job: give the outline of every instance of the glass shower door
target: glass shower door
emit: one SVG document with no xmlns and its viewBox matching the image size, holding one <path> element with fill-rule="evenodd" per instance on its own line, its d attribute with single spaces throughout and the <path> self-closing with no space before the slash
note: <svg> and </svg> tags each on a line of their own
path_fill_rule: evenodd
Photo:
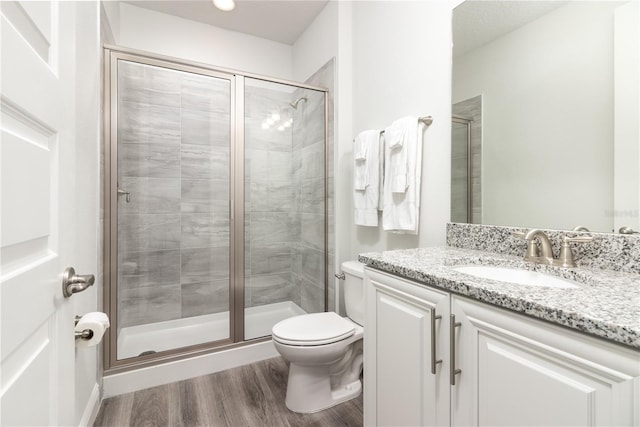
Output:
<svg viewBox="0 0 640 427">
<path fill-rule="evenodd" d="M 155 61 L 121 59 L 117 60 L 117 190 L 117 223 L 117 292 L 112 298 L 117 304 L 117 360 L 125 359 L 214 341 L 229 340 L 231 336 L 230 287 L 233 280 L 230 259 L 232 232 L 229 211 L 231 186 L 232 142 L 231 138 L 233 77 L 220 73 L 197 73 L 187 67 L 170 67 Z"/>
<path fill-rule="evenodd" d="M 244 261 L 244 340 L 270 336 L 273 325 L 281 320 L 295 315 L 325 311 L 326 273 L 326 261 L 325 164 L 326 131 L 325 110 L 325 92 L 291 85 L 250 78 L 245 78 L 244 91 L 244 192 L 245 196 Z"/>
</svg>

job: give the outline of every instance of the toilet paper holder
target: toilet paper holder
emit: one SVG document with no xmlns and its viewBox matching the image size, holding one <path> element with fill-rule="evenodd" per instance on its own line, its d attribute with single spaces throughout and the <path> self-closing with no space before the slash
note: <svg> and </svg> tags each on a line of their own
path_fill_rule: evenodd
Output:
<svg viewBox="0 0 640 427">
<path fill-rule="evenodd" d="M 82 331 L 75 331 L 75 339 L 78 340 L 78 339 L 85 340 L 90 340 L 93 336 L 93 331 L 90 329 L 86 329 Z M 77 325 L 77 324 L 82 317 L 83 316 L 76 315 L 75 318 L 75 322 L 74 326 Z"/>
</svg>

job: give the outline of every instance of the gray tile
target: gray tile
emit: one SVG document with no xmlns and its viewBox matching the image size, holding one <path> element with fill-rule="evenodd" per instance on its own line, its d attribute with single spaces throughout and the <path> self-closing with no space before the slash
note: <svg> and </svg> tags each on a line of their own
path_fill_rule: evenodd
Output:
<svg viewBox="0 0 640 427">
<path fill-rule="evenodd" d="M 265 243 L 286 242 L 291 242 L 291 220 L 288 214 L 284 213 L 258 212 L 251 212 L 251 231 L 250 235 L 245 232 L 245 238 L 249 243 L 261 242 Z"/>
<path fill-rule="evenodd" d="M 180 145 L 178 141 L 159 143 L 122 143 L 118 145 L 118 173 L 120 177 L 154 177 L 163 178 L 180 177 Z"/>
<path fill-rule="evenodd" d="M 301 206 L 302 212 L 318 214 L 324 215 L 324 204 L 325 200 L 324 183 L 324 178 L 308 180 L 302 180 L 301 191 Z"/>
<path fill-rule="evenodd" d="M 287 212 L 291 211 L 293 200 L 293 195 L 292 186 L 290 181 L 283 181 L 269 182 L 252 180 L 249 187 L 250 189 L 251 212 Z"/>
<path fill-rule="evenodd" d="M 302 213 L 301 218 L 301 239 L 304 245 L 310 247 L 320 250 L 324 250 L 324 215 Z"/>
<path fill-rule="evenodd" d="M 124 101 L 119 103 L 118 108 L 118 144 L 127 143 L 168 143 L 180 141 L 180 108 L 164 106 L 137 103 Z"/>
<path fill-rule="evenodd" d="M 118 312 L 119 316 L 118 321 L 118 327 L 120 328 L 177 319 L 181 318 L 181 287 L 180 284 L 167 285 L 137 288 L 119 291 Z"/>
<path fill-rule="evenodd" d="M 303 248 L 301 251 L 301 275 L 307 282 L 312 283 L 316 286 L 323 287 L 324 285 L 324 253 L 315 249 Z"/>
<path fill-rule="evenodd" d="M 129 252 L 119 253 L 118 258 L 118 284 L 120 290 L 130 289 L 138 287 L 163 285 L 180 283 L 180 250 L 170 250 L 168 251 L 155 251 Z"/>
<path fill-rule="evenodd" d="M 287 127 L 282 130 L 279 130 L 280 123 L 286 122 L 287 118 L 283 115 L 279 123 L 275 123 L 267 129 L 263 128 L 263 122 L 269 115 L 265 114 L 261 117 L 252 118 L 248 116 L 245 121 L 245 145 L 247 149 L 265 149 L 271 151 L 291 152 L 292 148 L 292 131 L 291 127 Z"/>
<path fill-rule="evenodd" d="M 271 182 L 282 181 L 291 181 L 292 175 L 292 157 L 290 152 L 278 152 L 270 151 L 267 155 L 268 180 Z"/>
<path fill-rule="evenodd" d="M 251 243 L 247 256 L 247 261 L 250 267 L 251 274 L 284 273 L 291 271 L 291 245 L 288 243 Z"/>
<path fill-rule="evenodd" d="M 269 176 L 269 169 L 267 160 L 268 152 L 267 150 L 255 149 L 247 149 L 245 152 L 245 179 L 252 182 L 257 181 L 261 181 L 266 182 Z"/>
<path fill-rule="evenodd" d="M 181 245 L 182 249 L 189 248 L 218 247 L 229 248 L 230 224 L 229 218 L 226 212 L 220 215 L 213 213 L 183 214 L 181 218 L 181 228 L 182 232 Z"/>
<path fill-rule="evenodd" d="M 249 205 L 245 207 L 251 212 L 264 212 L 269 211 L 268 206 L 268 191 L 269 186 L 267 181 L 263 180 L 250 180 L 248 187 L 245 181 L 245 188 L 249 188 L 249 191 L 245 191 L 245 200 Z"/>
<path fill-rule="evenodd" d="M 125 101 L 131 101 L 140 103 L 167 106 L 180 107 L 181 89 L 181 83 L 180 72 L 142 64 L 125 61 L 120 61 L 118 67 L 118 82 L 119 98 Z"/>
<path fill-rule="evenodd" d="M 229 280 L 214 280 L 205 282 L 186 284 L 182 285 L 182 318 L 229 311 Z"/>
<path fill-rule="evenodd" d="M 278 302 L 289 301 L 290 295 L 292 285 L 290 281 L 290 274 L 286 273 L 284 274 L 255 275 L 245 279 L 245 287 L 250 288 L 250 301 L 245 296 L 245 303 L 247 307 L 251 307 Z"/>
<path fill-rule="evenodd" d="M 302 278 L 301 291 L 301 306 L 305 311 L 309 313 L 320 312 L 324 310 L 324 288 L 315 285 L 304 278 Z"/>
<path fill-rule="evenodd" d="M 119 196 L 118 203 L 118 211 L 119 215 L 135 214 L 159 214 L 180 213 L 180 178 L 151 178 L 129 177 L 121 177 L 119 180 L 119 187 L 124 190 L 130 193 L 130 201 L 127 202 L 125 196 Z"/>
<path fill-rule="evenodd" d="M 181 175 L 183 179 L 227 179 L 230 173 L 230 152 L 229 147 L 214 147 L 199 145 L 193 145 L 181 144 Z"/>
<path fill-rule="evenodd" d="M 181 262 L 182 267 L 181 276 L 181 283 L 186 284 L 204 282 L 210 280 L 228 280 L 229 276 L 229 249 L 226 247 L 218 248 L 181 249 L 181 253 L 182 257 Z"/>
<path fill-rule="evenodd" d="M 209 145 L 219 147 L 230 147 L 230 116 L 229 112 L 212 112 L 204 111 L 182 110 L 181 121 L 181 140 L 183 144 L 204 145 Z"/>
<path fill-rule="evenodd" d="M 199 180 L 183 179 L 181 182 L 181 212 L 186 213 L 219 212 L 229 212 L 229 178 L 220 178 L 222 179 Z"/>
<path fill-rule="evenodd" d="M 183 109 L 198 111 L 211 111 L 230 112 L 230 81 L 218 78 L 189 73 L 183 73 L 181 93 L 182 94 L 181 105 Z"/>
<path fill-rule="evenodd" d="M 289 104 L 291 96 L 286 91 L 280 90 L 286 86 L 275 83 L 268 83 L 269 87 L 257 86 L 256 83 L 264 86 L 264 81 L 259 81 L 252 79 L 247 79 L 245 90 L 245 114 L 247 118 L 262 119 L 276 110 L 284 114 L 291 111 Z"/>
<path fill-rule="evenodd" d="M 302 179 L 318 179 L 324 177 L 324 144 L 320 143 L 315 143 L 302 149 L 301 153 L 302 175 Z"/>
<path fill-rule="evenodd" d="M 296 285 L 299 282 L 298 277 L 300 276 L 293 273 L 291 275 L 291 281 L 292 285 L 290 289 L 290 293 L 289 296 L 290 300 L 300 307 L 302 307 L 301 296 L 302 294 L 301 287 Z"/>
<path fill-rule="evenodd" d="M 124 252 L 159 250 L 179 249 L 180 245 L 180 215 L 166 214 L 142 214 L 140 215 L 120 215 L 118 219 L 118 237 L 119 251 Z"/>
</svg>

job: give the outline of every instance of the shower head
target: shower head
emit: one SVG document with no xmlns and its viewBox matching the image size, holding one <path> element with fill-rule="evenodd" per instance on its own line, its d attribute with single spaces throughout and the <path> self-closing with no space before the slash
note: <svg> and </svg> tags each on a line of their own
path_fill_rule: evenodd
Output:
<svg viewBox="0 0 640 427">
<path fill-rule="evenodd" d="M 307 102 L 308 100 L 306 96 L 303 96 L 288 104 L 291 106 L 291 107 L 297 110 L 298 104 L 302 101 L 303 101 Z"/>
</svg>

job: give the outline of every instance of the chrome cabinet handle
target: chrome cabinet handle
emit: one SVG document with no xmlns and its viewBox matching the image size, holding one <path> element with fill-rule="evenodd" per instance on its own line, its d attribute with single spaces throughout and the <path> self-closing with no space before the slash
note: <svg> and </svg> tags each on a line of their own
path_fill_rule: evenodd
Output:
<svg viewBox="0 0 640 427">
<path fill-rule="evenodd" d="M 64 270 L 62 285 L 63 294 L 65 298 L 69 298 L 75 293 L 83 291 L 94 284 L 95 280 L 95 276 L 91 274 L 87 275 L 77 275 L 73 267 L 69 267 Z"/>
<path fill-rule="evenodd" d="M 455 366 L 456 354 L 455 339 L 456 335 L 454 329 L 461 326 L 461 322 L 456 322 L 454 314 L 451 314 L 450 317 L 450 384 L 455 386 L 455 376 L 461 373 L 461 369 L 456 369 Z"/>
<path fill-rule="evenodd" d="M 118 187 L 117 192 L 118 196 L 123 195 L 127 196 L 125 198 L 125 199 L 127 203 L 130 203 L 131 197 L 129 192 L 119 188 Z"/>
<path fill-rule="evenodd" d="M 441 315 L 435 315 L 435 309 L 432 309 L 431 312 L 431 373 L 435 375 L 436 373 L 436 365 L 442 363 L 442 359 L 436 360 L 436 327 L 435 325 L 437 320 L 443 319 Z"/>
</svg>

